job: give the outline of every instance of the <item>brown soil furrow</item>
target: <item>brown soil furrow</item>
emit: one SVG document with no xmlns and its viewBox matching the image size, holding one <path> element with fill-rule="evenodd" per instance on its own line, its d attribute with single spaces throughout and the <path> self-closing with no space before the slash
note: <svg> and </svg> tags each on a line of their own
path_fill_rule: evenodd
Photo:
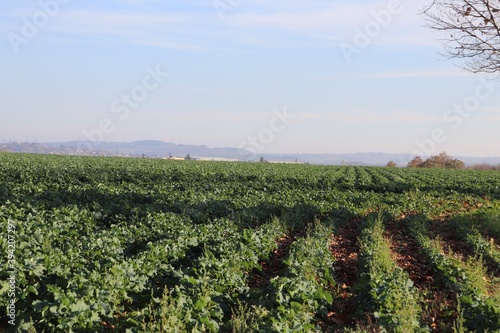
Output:
<svg viewBox="0 0 500 333">
<path fill-rule="evenodd" d="M 360 231 L 361 219 L 353 219 L 337 229 L 332 238 L 330 250 L 335 259 L 334 264 L 334 276 L 338 286 L 338 294 L 335 299 L 333 305 L 333 309 L 329 316 L 332 325 L 347 326 L 351 326 L 355 324 L 353 316 L 356 311 L 356 296 L 352 290 L 359 277 L 358 261 L 359 249 L 358 236 Z"/>
<path fill-rule="evenodd" d="M 291 232 L 283 236 L 276 240 L 277 248 L 273 252 L 272 256 L 267 260 L 260 261 L 261 271 L 255 271 L 251 273 L 248 279 L 248 285 L 252 288 L 261 288 L 267 284 L 268 284 L 271 279 L 279 275 L 280 270 L 284 268 L 283 260 L 288 253 L 288 250 L 291 244 L 295 242 L 297 238 L 303 236 L 303 231 L 299 232 Z"/>
<path fill-rule="evenodd" d="M 447 255 L 451 250 L 455 257 L 462 259 L 466 259 L 472 254 L 469 250 L 465 242 L 459 239 L 454 231 L 446 221 L 434 221 L 433 225 L 430 229 L 429 236 L 433 238 L 439 237 L 444 245 L 445 245 L 443 249 Z"/>
<path fill-rule="evenodd" d="M 470 258 L 479 255 L 467 245 L 465 240 L 460 239 L 451 225 L 445 221 L 434 221 L 434 226 L 432 227 L 433 233 L 430 237 L 439 237 L 442 241 L 444 252 L 448 255 L 452 254 L 454 257 L 464 261 Z M 494 261 L 489 258 L 483 257 L 482 259 L 488 273 L 489 274 L 495 277 L 500 277 L 500 268 Z"/>
<path fill-rule="evenodd" d="M 403 268 L 407 272 L 417 288 L 422 289 L 427 288 L 432 282 L 434 273 L 426 259 L 420 253 L 418 244 L 410 237 L 404 233 L 401 226 L 400 227 L 396 221 L 391 221 L 385 225 L 385 237 L 391 240 L 391 249 L 394 258 L 399 267 Z"/>
<path fill-rule="evenodd" d="M 422 320 L 426 322 L 433 332 L 449 332 L 455 315 L 448 310 L 456 308 L 456 296 L 452 293 L 435 284 L 436 273 L 431 267 L 424 256 L 420 253 L 418 244 L 413 239 L 405 233 L 397 221 L 390 221 L 385 226 L 385 237 L 390 240 L 392 255 L 397 264 L 407 273 L 414 284 L 424 297 L 424 311 L 422 315 Z"/>
</svg>

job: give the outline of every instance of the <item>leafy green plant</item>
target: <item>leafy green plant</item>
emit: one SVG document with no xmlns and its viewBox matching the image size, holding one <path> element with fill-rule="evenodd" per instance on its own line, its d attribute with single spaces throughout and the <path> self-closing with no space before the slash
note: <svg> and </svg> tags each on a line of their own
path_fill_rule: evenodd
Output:
<svg viewBox="0 0 500 333">
<path fill-rule="evenodd" d="M 361 287 L 361 289 L 366 289 L 370 297 L 370 302 L 369 306 L 372 310 L 374 316 L 380 326 L 387 330 L 398 332 L 416 332 L 420 326 L 419 318 L 421 311 L 419 303 L 419 296 L 407 274 L 392 260 L 389 242 L 383 235 L 383 220 L 379 217 L 379 219 L 369 218 L 365 221 L 360 240 L 361 264 L 362 262 L 361 272 L 362 271 L 361 283 L 366 284 L 366 288 Z"/>
<path fill-rule="evenodd" d="M 444 284 L 457 294 L 458 301 L 463 308 L 463 318 L 466 328 L 472 330 L 500 330 L 500 306 L 495 300 L 489 296 L 488 290 L 488 286 L 484 278 L 486 271 L 482 263 L 481 258 L 471 258 L 467 261 L 462 261 L 445 254 L 440 239 L 433 240 L 426 235 L 425 228 L 425 221 L 418 217 L 407 220 L 407 226 L 421 247 L 421 251 L 427 256 L 434 267 L 439 273 Z"/>
<path fill-rule="evenodd" d="M 325 317 L 331 303 L 331 288 L 335 284 L 329 245 L 329 219 L 346 220 L 376 210 L 396 217 L 418 214 L 447 218 L 480 208 L 486 212 L 493 207 L 500 208 L 500 175 L 496 172 L 465 170 L 386 168 L 210 162 L 190 163 L 152 159 L 104 158 L 69 156 L 56 156 L 0 153 L 0 232 L 6 236 L 8 220 L 16 220 L 16 309 L 16 319 L 21 330 L 33 329 L 50 332 L 104 332 L 113 325 L 117 331 L 139 331 L 143 324 L 161 326 L 162 313 L 172 313 L 184 321 L 177 326 L 189 330 L 228 331 L 238 316 L 238 305 L 255 312 L 243 320 L 251 327 L 258 324 L 258 331 L 289 329 L 317 330 L 319 322 L 328 323 Z M 319 220 L 306 237 L 297 239 L 284 257 L 284 266 L 266 286 L 249 291 L 248 279 L 276 249 L 276 240 L 289 230 L 306 230 L 314 219 Z M 484 240 L 498 244 L 495 212 L 470 220 Z M 0 257 L 0 303 L 8 304 L 7 255 Z M 478 307 L 475 313 L 493 320 L 497 314 L 488 310 L 495 307 Z M 0 253 L 7 253 L 9 239 L 0 236 Z M 469 306 L 466 301 L 463 306 L 465 319 L 472 321 Z M 0 309 L 0 326 L 6 322 L 6 307 Z M 485 244 L 477 241 L 479 251 L 487 258 Z M 396 289 L 397 279 L 388 284 L 386 290 Z M 455 284 L 451 283 L 442 289 L 455 291 Z M 169 291 L 168 298 L 161 302 L 164 289 Z M 151 306 L 153 312 L 146 316 L 146 309 Z"/>
</svg>

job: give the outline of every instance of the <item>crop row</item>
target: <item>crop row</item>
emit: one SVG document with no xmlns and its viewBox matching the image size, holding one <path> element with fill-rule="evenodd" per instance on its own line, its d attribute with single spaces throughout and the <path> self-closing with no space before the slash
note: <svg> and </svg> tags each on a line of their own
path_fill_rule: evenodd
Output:
<svg viewBox="0 0 500 333">
<path fill-rule="evenodd" d="M 296 165 L 274 165 L 263 163 L 182 162 L 142 159 L 94 158 L 0 154 L 0 230 L 5 236 L 10 221 L 15 221 L 16 299 L 16 323 L 19 331 L 34 329 L 49 332 L 85 331 L 228 332 L 303 332 L 338 329 L 340 325 L 331 319 L 342 288 L 337 285 L 329 243 L 339 224 L 361 223 L 359 269 L 361 273 L 355 293 L 358 298 L 356 320 L 362 322 L 364 312 L 381 328 L 391 331 L 410 331 L 429 324 L 425 319 L 425 305 L 406 271 L 401 269 L 392 258 L 391 241 L 384 233 L 384 221 L 403 218 L 406 234 L 415 236 L 415 241 L 443 282 L 441 287 L 458 295 L 465 327 L 476 329 L 473 323 L 480 314 L 486 328 L 494 329 L 498 314 L 491 282 L 477 290 L 467 285 L 473 278 L 490 279 L 477 259 L 469 276 L 467 264 L 442 251 L 428 234 L 429 220 L 455 222 L 456 237 L 467 243 L 471 252 L 498 264 L 498 219 L 468 214 L 477 210 L 484 212 L 499 206 L 500 178 L 497 173 L 465 170 L 427 170 Z M 7 263 L 7 254 L 0 257 L 0 303 L 10 303 Z M 0 243 L 2 255 L 8 252 L 8 239 L 2 236 Z M 384 220 L 365 217 L 372 211 L 379 211 Z M 259 284 L 251 283 L 255 276 L 260 276 Z"/>
<path fill-rule="evenodd" d="M 420 315 L 422 311 L 419 302 L 419 296 L 411 279 L 394 261 L 391 255 L 390 241 L 384 237 L 383 219 L 370 217 L 365 221 L 360 238 L 360 248 L 362 271 L 360 282 L 361 289 L 369 295 L 368 310 L 372 313 L 379 326 L 388 331 L 401 332 L 413 332 L 420 327 Z"/>
<path fill-rule="evenodd" d="M 439 238 L 432 239 L 428 236 L 427 229 L 429 225 L 426 219 L 418 216 L 409 218 L 404 222 L 408 231 L 415 239 L 419 245 L 422 253 L 427 257 L 433 268 L 437 273 L 441 287 L 449 290 L 456 295 L 457 307 L 463 311 L 457 315 L 460 316 L 461 322 L 468 330 L 477 331 L 483 331 L 485 330 L 496 331 L 500 329 L 500 305 L 497 291 L 489 291 L 495 286 L 490 285 L 487 270 L 479 257 L 473 255 L 469 258 L 462 259 L 450 253 L 446 253 L 442 243 Z"/>
</svg>

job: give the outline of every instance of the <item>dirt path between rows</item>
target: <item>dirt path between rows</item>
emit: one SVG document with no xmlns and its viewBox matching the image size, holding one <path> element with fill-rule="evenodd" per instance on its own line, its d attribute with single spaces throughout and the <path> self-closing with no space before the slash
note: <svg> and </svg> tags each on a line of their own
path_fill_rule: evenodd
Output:
<svg viewBox="0 0 500 333">
<path fill-rule="evenodd" d="M 394 258 L 399 267 L 403 268 L 407 272 L 417 288 L 422 289 L 428 287 L 432 282 L 434 273 L 426 259 L 420 254 L 418 244 L 413 239 L 403 232 L 403 228 L 397 221 L 390 221 L 385 226 L 384 236 L 391 240 L 391 249 Z"/>
<path fill-rule="evenodd" d="M 299 238 L 305 236 L 305 231 L 301 230 L 299 231 L 293 231 L 283 235 L 283 236 L 276 240 L 277 248 L 273 252 L 269 259 L 260 261 L 259 264 L 263 270 L 259 271 L 255 271 L 251 273 L 248 279 L 248 286 L 252 288 L 261 288 L 268 284 L 272 278 L 278 276 L 280 271 L 285 268 L 282 260 L 288 255 L 290 245 L 295 242 Z"/>
<path fill-rule="evenodd" d="M 456 315 L 453 310 L 456 308 L 456 298 L 455 294 L 442 288 L 435 283 L 436 273 L 424 256 L 420 253 L 418 245 L 413 238 L 406 233 L 403 227 L 396 221 L 389 221 L 385 226 L 384 236 L 391 241 L 391 251 L 396 262 L 409 276 L 414 283 L 415 287 L 420 291 L 424 298 L 422 319 L 431 328 L 433 332 L 451 332 L 453 320 Z"/>
<path fill-rule="evenodd" d="M 431 237 L 434 238 L 437 236 L 441 238 L 443 246 L 443 249 L 447 255 L 453 254 L 454 257 L 464 261 L 468 260 L 470 257 L 475 255 L 474 251 L 468 246 L 465 240 L 461 239 L 448 221 L 442 221 L 438 220 L 433 222 L 432 233 Z M 484 256 L 482 259 L 488 273 L 496 278 L 500 278 L 500 268 L 494 261 Z"/>
<path fill-rule="evenodd" d="M 358 258 L 359 252 L 359 247 L 358 238 L 361 226 L 361 219 L 357 218 L 350 221 L 339 227 L 333 235 L 330 247 L 330 251 L 334 257 L 334 278 L 338 285 L 338 294 L 333 303 L 333 311 L 329 313 L 331 328 L 337 327 L 342 328 L 346 326 L 355 326 L 354 316 L 357 307 L 356 300 L 356 296 L 353 289 L 359 278 Z"/>
<path fill-rule="evenodd" d="M 457 237 L 456 233 L 452 229 L 450 223 L 445 220 L 436 220 L 432 222 L 432 226 L 429 231 L 429 237 L 433 239 L 439 237 L 445 245 L 443 249 L 447 255 L 453 251 L 454 256 L 462 260 L 467 259 L 471 254 L 465 242 Z"/>
</svg>

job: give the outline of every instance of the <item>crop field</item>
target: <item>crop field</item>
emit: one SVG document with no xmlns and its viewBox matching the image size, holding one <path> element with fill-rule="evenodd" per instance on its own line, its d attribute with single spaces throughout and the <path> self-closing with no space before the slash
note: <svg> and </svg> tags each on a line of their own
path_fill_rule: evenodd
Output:
<svg viewBox="0 0 500 333">
<path fill-rule="evenodd" d="M 408 332 L 500 332 L 500 171 L 390 168 L 285 164 L 178 161 L 151 159 L 77 157 L 14 154 L 0 154 L 0 330 L 11 332 Z"/>
</svg>

